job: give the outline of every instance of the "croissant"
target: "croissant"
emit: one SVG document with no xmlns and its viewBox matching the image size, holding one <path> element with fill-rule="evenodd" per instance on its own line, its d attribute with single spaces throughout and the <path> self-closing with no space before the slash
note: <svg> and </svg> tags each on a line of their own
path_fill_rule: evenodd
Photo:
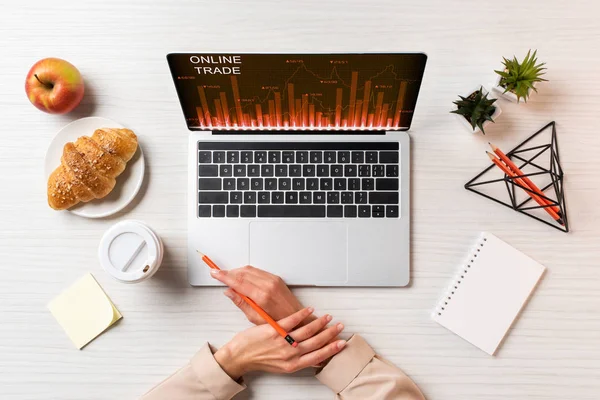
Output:
<svg viewBox="0 0 600 400">
<path fill-rule="evenodd" d="M 60 166 L 53 171 L 48 180 L 47 194 L 50 207 L 56 210 L 62 210 L 67 209 L 79 203 L 102 198 L 108 195 L 113 189 L 116 183 L 116 178 L 124 171 L 126 164 L 134 155 L 138 147 L 137 137 L 130 129 L 101 128 L 96 130 L 91 137 L 84 136 L 80 137 L 74 142 L 69 142 L 64 146 Z"/>
</svg>

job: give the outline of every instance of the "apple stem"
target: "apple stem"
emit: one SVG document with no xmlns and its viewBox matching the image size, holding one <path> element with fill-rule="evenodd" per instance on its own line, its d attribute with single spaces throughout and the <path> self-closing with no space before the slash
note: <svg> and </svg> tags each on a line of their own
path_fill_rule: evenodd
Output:
<svg viewBox="0 0 600 400">
<path fill-rule="evenodd" d="M 35 78 L 43 85 L 51 89 L 52 89 L 54 85 L 50 83 L 43 82 L 37 75 L 38 74 L 34 74 Z"/>
</svg>

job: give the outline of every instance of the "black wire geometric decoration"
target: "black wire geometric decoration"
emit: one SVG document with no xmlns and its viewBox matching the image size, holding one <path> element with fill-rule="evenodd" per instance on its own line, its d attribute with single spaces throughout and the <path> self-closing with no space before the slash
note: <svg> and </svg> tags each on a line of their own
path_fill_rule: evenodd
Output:
<svg viewBox="0 0 600 400">
<path fill-rule="evenodd" d="M 564 176 L 560 162 L 555 123 L 553 120 L 506 154 L 524 174 L 511 177 L 503 173 L 493 164 L 465 184 L 465 189 L 478 194 L 564 232 L 569 232 L 568 220 L 563 182 Z M 539 194 L 520 184 L 516 180 L 527 176 L 533 181 L 541 181 L 548 182 L 544 185 L 537 185 L 544 194 Z M 560 218 L 560 223 L 550 216 L 542 208 L 558 207 L 559 211 L 557 213 Z M 551 138 L 549 143 L 536 144 L 532 143 L 540 139 L 546 130 L 551 130 Z M 544 206 L 538 205 L 526 192 L 533 193 L 550 203 Z M 489 193 L 486 188 L 493 184 L 497 187 L 502 184 L 506 188 L 495 195 Z M 484 176 L 493 173 L 504 175 L 496 179 L 483 180 Z M 530 147 L 526 147 L 529 143 Z"/>
</svg>

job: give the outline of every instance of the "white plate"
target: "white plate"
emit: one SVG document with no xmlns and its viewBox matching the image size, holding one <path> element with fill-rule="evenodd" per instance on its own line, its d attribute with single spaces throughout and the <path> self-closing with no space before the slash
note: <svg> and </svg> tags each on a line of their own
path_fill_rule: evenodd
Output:
<svg viewBox="0 0 600 400">
<path fill-rule="evenodd" d="M 101 199 L 96 199 L 86 203 L 81 202 L 67 210 L 76 215 L 89 218 L 100 218 L 109 216 L 120 211 L 134 199 L 142 184 L 144 176 L 145 164 L 142 150 L 138 142 L 138 149 L 132 158 L 127 164 L 125 171 L 116 178 L 116 185 L 109 195 Z M 106 118 L 96 117 L 88 117 L 74 121 L 67 125 L 58 132 L 50 144 L 46 154 L 45 163 L 45 175 L 47 180 L 52 172 L 59 166 L 64 146 L 67 142 L 75 142 L 80 136 L 91 136 L 95 130 L 103 127 L 118 128 L 125 128 L 120 124 Z"/>
</svg>

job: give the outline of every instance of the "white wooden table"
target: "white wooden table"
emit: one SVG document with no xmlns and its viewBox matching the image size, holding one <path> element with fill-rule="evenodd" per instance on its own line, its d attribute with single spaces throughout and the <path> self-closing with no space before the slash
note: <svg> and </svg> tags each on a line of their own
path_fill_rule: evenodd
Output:
<svg viewBox="0 0 600 400">
<path fill-rule="evenodd" d="M 413 2 L 394 0 L 377 2 L 357 1 L 127 1 L 105 0 L 93 2 L 4 1 L 0 16 L 0 399 L 84 399 L 136 398 L 186 362 L 206 340 L 220 345 L 249 325 L 218 289 L 189 288 L 185 274 L 187 134 L 165 57 L 166 53 L 180 51 L 300 51 L 426 51 L 429 59 L 413 126 L 412 195 L 413 285 L 403 289 L 303 289 L 295 291 L 302 301 L 345 322 L 348 332 L 360 332 L 382 354 L 405 370 L 431 399 L 599 399 L 600 393 L 600 138 L 597 121 L 600 104 L 598 3 L 552 0 L 488 2 L 428 0 Z M 87 220 L 47 207 L 43 167 L 45 150 L 56 131 L 70 121 L 90 114 L 112 118 L 138 132 L 148 163 L 145 185 L 133 205 L 111 219 Z M 431 321 L 428 314 L 468 248 L 482 229 L 495 233 L 548 267 L 547 275 L 498 354 L 492 358 Z M 556 119 L 572 233 L 564 234 L 464 190 L 463 184 L 488 163 L 483 154 L 488 139 L 508 149 L 551 120 Z M 538 49 L 539 59 L 547 62 L 549 83 L 539 85 L 539 95 L 526 105 L 502 103 L 504 114 L 485 137 L 466 134 L 448 112 L 455 97 L 480 83 L 490 83 L 503 55 L 522 57 L 529 48 Z M 119 284 L 102 271 L 95 255 L 100 237 L 110 225 L 125 218 L 143 219 L 163 237 L 167 248 L 165 264 L 153 280 L 137 285 Z M 78 278 L 91 270 L 124 315 L 125 319 L 82 351 L 76 351 L 45 307 L 48 301 Z M 29 104 L 24 93 L 24 77 L 34 61 L 47 56 L 65 57 L 83 72 L 88 91 L 81 107 L 68 116 L 46 115 Z M 291 377 L 250 375 L 248 391 L 239 398 L 328 399 L 333 395 L 309 375 Z"/>
</svg>

